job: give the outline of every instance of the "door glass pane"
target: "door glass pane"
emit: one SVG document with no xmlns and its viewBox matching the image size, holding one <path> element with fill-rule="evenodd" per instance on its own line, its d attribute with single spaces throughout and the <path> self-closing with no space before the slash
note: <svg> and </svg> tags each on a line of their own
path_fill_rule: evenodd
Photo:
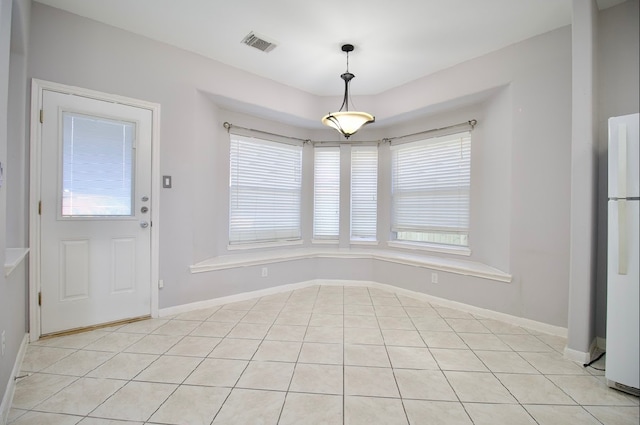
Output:
<svg viewBox="0 0 640 425">
<path fill-rule="evenodd" d="M 135 130 L 135 123 L 113 120 L 67 112 L 63 112 L 62 216 L 131 216 L 133 209 L 133 181 L 134 171 L 133 150 Z"/>
</svg>

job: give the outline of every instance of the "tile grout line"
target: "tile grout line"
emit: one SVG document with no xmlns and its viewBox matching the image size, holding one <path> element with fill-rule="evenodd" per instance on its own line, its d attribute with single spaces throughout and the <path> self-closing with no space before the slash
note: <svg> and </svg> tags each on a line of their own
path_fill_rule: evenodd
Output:
<svg viewBox="0 0 640 425">
<path fill-rule="evenodd" d="M 189 378 L 198 367 L 202 364 L 219 344 L 219 341 L 209 352 L 206 356 L 202 357 L 198 363 L 193 369 L 192 371 L 188 373 L 180 383 L 176 385 L 176 387 L 158 406 L 149 416 L 143 423 L 147 423 L 178 390 Z M 139 376 L 144 370 L 146 370 L 153 364 L 168 353 L 171 349 L 177 345 L 193 332 L 197 327 L 197 326 L 181 338 L 167 350 L 145 368 L 133 377 Z M 219 309 L 209 315 L 207 318 L 212 316 L 221 309 Z M 207 319 L 200 321 L 201 325 Z M 177 320 L 175 317 L 169 320 Z M 220 409 L 223 407 L 220 405 Z M 231 394 L 231 391 L 228 392 Z M 227 397 L 229 396 L 227 393 Z"/>
<path fill-rule="evenodd" d="M 345 307 L 344 290 L 344 286 L 342 289 L 342 320 L 343 324 L 342 328 L 343 334 L 343 339 L 342 370 L 342 424 L 345 425 L 346 417 L 346 390 L 345 386 L 346 376 L 346 367 L 345 363 L 346 355 L 345 332 L 344 333 L 345 325 Z"/>
<path fill-rule="evenodd" d="M 405 405 L 404 398 L 400 389 L 394 367 L 390 356 L 388 351 L 388 347 L 384 339 L 384 335 L 381 331 L 382 335 L 385 349 L 391 370 L 398 393 L 407 424 L 410 424 L 409 416 Z M 394 294 L 394 298 L 400 303 L 401 307 L 409 319 L 417 333 L 415 325 L 407 313 L 406 310 L 402 304 L 397 298 L 397 294 Z M 374 305 L 374 313 L 379 326 L 378 316 Z M 422 340 L 422 336 L 418 333 L 418 334 Z"/>
<path fill-rule="evenodd" d="M 465 406 L 457 392 L 442 369 L 436 358 L 431 351 L 429 345 L 422 334 L 418 330 L 418 332 L 428 351 L 431 355 L 438 366 L 440 372 L 455 395 L 460 405 L 473 425 L 475 422 Z M 444 317 L 436 309 L 432 307 L 436 313 L 451 328 L 454 334 L 460 338 L 467 347 L 471 350 L 471 348 L 463 339 L 459 337 L 458 333 Z M 411 317 L 410 318 L 415 327 L 415 321 L 414 323 Z"/>
<path fill-rule="evenodd" d="M 287 400 L 291 386 L 297 367 L 298 362 L 304 345 L 304 339 L 306 335 L 313 313 L 311 313 L 302 340 L 294 365 L 294 368 L 291 375 L 287 389 L 285 392 L 285 397 L 277 419 L 276 424 L 280 422 Z M 317 290 L 311 310 L 312 312 L 314 307 L 317 300 Z M 278 317 L 281 313 L 279 311 Z M 290 299 L 291 295 L 287 298 Z M 294 291 L 290 292 L 293 294 Z M 275 325 L 275 319 L 274 322 Z"/>
<path fill-rule="evenodd" d="M 201 358 L 197 365 L 192 369 L 176 387 L 163 402 L 161 402 L 155 410 L 151 414 L 144 423 L 148 422 L 164 405 L 184 384 L 186 381 L 200 365 L 202 365 L 215 348 L 219 343 L 219 341 L 209 352 L 208 354 Z M 143 371 L 147 369 L 150 365 L 154 363 L 167 354 L 168 352 L 182 341 L 186 339 L 197 327 L 191 330 L 188 334 L 184 336 L 166 351 L 157 359 L 148 366 Z M 199 323 L 203 324 L 206 320 L 204 320 Z M 215 312 L 208 316 L 207 318 L 212 316 Z M 137 375 L 135 376 L 139 376 L 142 371 Z M 176 320 L 174 317 L 171 321 L 172 320 Z M 216 312 L 220 310 L 219 308 Z M 222 406 L 221 404 L 220 410 Z"/>
<path fill-rule="evenodd" d="M 249 359 L 246 364 L 242 371 L 235 380 L 234 384 L 230 387 L 229 392 L 221 404 L 211 421 L 211 424 L 213 424 L 220 413 L 229 399 L 232 393 L 236 387 L 240 379 L 245 372 L 249 365 L 251 360 Z M 258 303 L 260 298 L 251 306 L 251 309 L 247 310 L 244 315 L 240 318 L 238 320 L 221 339 L 217 345 L 213 348 L 206 358 L 208 358 L 219 345 L 221 343 L 224 341 L 235 327 L 248 313 Z M 219 311 L 223 310 L 224 304 L 206 320 L 206 321 Z M 258 348 L 256 350 L 252 356 L 257 352 Z"/>
<path fill-rule="evenodd" d="M 448 376 L 444 372 L 441 365 L 436 356 L 434 356 L 430 346 L 424 339 L 423 335 L 419 332 L 418 332 L 426 346 L 428 351 L 434 360 L 440 372 L 451 389 L 456 398 L 458 403 L 460 404 L 467 415 L 470 419 L 473 424 L 474 422 L 469 413 L 465 407 L 457 392 L 451 383 Z M 429 303 L 440 319 L 444 321 L 447 325 L 457 336 L 457 332 L 453 329 L 439 311 L 430 303 Z"/>
<path fill-rule="evenodd" d="M 206 358 L 207 357 L 203 357 L 198 364 L 182 381 L 183 382 L 177 384 L 175 389 L 167 396 L 149 416 L 143 423 L 148 422 L 162 407 L 171 397 L 171 396 L 177 392 L 180 387 L 193 372 L 197 367 L 203 363 Z M 148 369 L 151 365 L 155 363 L 162 358 L 174 347 L 182 341 L 194 331 L 192 329 L 190 332 L 183 336 L 166 350 L 155 360 L 133 377 L 129 382 L 144 382 L 142 381 L 134 381 L 134 379 Z M 163 325 L 158 328 L 147 335 L 152 335 L 155 331 L 165 325 Z M 176 319 L 174 318 L 169 319 L 169 322 Z M 215 312 L 208 316 L 211 317 Z M 216 312 L 220 310 L 218 309 Z"/>
<path fill-rule="evenodd" d="M 160 353 L 156 359 L 150 363 L 127 381 L 124 385 L 117 390 L 108 397 L 101 403 L 89 412 L 88 415 L 96 411 L 99 407 L 103 405 L 122 389 L 133 382 L 142 382 L 140 381 L 134 381 L 134 379 L 146 370 L 153 364 L 163 357 L 166 353 L 169 350 L 185 337 L 183 335 L 179 340 L 162 353 Z M 158 406 L 149 416 L 146 420 L 142 420 L 145 424 L 155 413 L 168 399 L 177 389 L 180 385 L 176 385 L 176 387 Z M 163 324 L 154 329 L 149 332 L 143 337 L 140 340 L 144 339 L 147 336 L 152 335 L 154 331 L 165 325 Z M 167 319 L 167 323 L 169 323 L 171 319 Z M 134 343 L 127 347 L 128 348 L 136 343 Z M 112 359 L 115 355 L 111 357 Z"/>
</svg>

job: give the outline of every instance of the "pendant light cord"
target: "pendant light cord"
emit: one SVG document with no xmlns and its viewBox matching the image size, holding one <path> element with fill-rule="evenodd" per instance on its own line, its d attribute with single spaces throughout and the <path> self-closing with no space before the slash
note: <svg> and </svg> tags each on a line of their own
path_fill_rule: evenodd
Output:
<svg viewBox="0 0 640 425">
<path fill-rule="evenodd" d="M 349 69 L 349 50 L 346 50 L 346 73 L 341 76 L 344 80 L 345 82 L 345 91 L 343 103 L 340 109 L 341 112 L 344 107 L 346 112 L 350 111 L 349 110 L 349 101 L 351 100 L 352 106 L 353 104 L 349 91 L 349 85 L 351 78 L 347 79 L 344 79 L 345 74 L 346 75 L 350 74 Z"/>
<path fill-rule="evenodd" d="M 349 73 L 349 51 L 347 51 L 346 54 L 347 57 L 346 62 L 347 67 L 346 68 L 346 72 Z"/>
</svg>

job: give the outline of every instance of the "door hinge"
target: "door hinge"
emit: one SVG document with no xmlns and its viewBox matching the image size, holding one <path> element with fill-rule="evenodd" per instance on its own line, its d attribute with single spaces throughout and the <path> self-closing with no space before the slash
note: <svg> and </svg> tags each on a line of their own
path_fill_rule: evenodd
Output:
<svg viewBox="0 0 640 425">
<path fill-rule="evenodd" d="M 38 305 L 41 306 L 42 304 L 42 295 L 40 291 L 38 294 Z"/>
<path fill-rule="evenodd" d="M 43 202 L 39 201 L 38 206 L 38 215 L 41 215 L 42 211 L 42 203 Z"/>
<path fill-rule="evenodd" d="M 43 110 L 42 108 L 39 112 L 39 117 L 40 123 L 43 123 L 43 119 L 44 115 Z"/>
</svg>

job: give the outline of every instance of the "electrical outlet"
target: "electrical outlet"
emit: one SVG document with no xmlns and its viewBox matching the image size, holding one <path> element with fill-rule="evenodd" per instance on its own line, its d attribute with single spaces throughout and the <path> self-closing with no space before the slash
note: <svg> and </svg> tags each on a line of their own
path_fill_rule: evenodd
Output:
<svg viewBox="0 0 640 425">
<path fill-rule="evenodd" d="M 431 283 L 434 284 L 438 284 L 438 274 L 436 273 L 431 273 Z"/>
<path fill-rule="evenodd" d="M 268 275 L 268 269 L 267 267 L 263 267 L 262 269 L 261 276 L 263 277 L 267 277 Z"/>
<path fill-rule="evenodd" d="M 161 289 L 164 287 L 164 283 L 163 280 L 159 280 L 158 283 L 158 288 Z"/>
<path fill-rule="evenodd" d="M 1 350 L 1 356 L 4 356 L 5 352 L 6 344 L 5 331 L 3 330 L 1 334 L 0 340 Z"/>
</svg>

